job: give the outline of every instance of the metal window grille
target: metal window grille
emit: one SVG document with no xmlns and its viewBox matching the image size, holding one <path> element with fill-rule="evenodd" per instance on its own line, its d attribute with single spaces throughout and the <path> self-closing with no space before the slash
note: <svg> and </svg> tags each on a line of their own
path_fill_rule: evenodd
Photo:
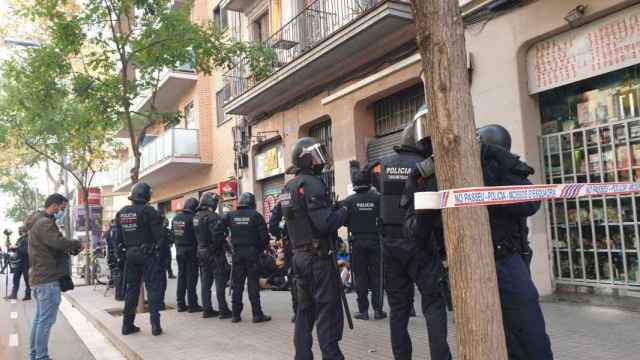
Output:
<svg viewBox="0 0 640 360">
<path fill-rule="evenodd" d="M 373 104 L 375 131 L 376 136 L 383 136 L 404 129 L 412 120 L 419 107 L 423 105 L 425 101 L 424 89 L 422 84 L 418 84 L 387 97 L 378 101 Z"/>
<path fill-rule="evenodd" d="M 314 137 L 325 145 L 331 159 L 333 158 L 332 151 L 332 134 L 331 121 L 329 120 L 313 126 L 309 130 L 309 136 Z M 333 163 L 327 165 L 323 174 L 323 178 L 329 190 L 329 194 L 331 198 L 335 198 L 335 171 L 333 167 Z"/>
<path fill-rule="evenodd" d="M 545 206 L 553 259 L 553 273 L 557 283 L 640 290 L 640 272 L 639 263 L 640 253 L 638 215 L 640 203 L 635 195 L 619 195 L 615 196 L 594 196 L 586 198 L 548 201 Z M 541 153 L 543 157 L 545 182 L 550 184 L 584 182 L 614 182 L 637 181 L 640 176 L 640 117 L 585 128 L 567 131 L 541 136 L 540 141 Z"/>
</svg>

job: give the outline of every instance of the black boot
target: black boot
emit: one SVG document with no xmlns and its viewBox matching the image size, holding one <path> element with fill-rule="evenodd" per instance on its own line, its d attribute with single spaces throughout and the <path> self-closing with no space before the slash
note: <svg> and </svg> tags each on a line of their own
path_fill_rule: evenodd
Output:
<svg viewBox="0 0 640 360">
<path fill-rule="evenodd" d="M 183 304 L 178 304 L 177 308 L 177 312 L 185 312 L 189 309 Z"/>
<path fill-rule="evenodd" d="M 160 325 L 160 320 L 159 318 L 157 319 L 152 319 L 151 321 L 152 331 L 152 335 L 155 336 L 161 335 L 163 331 Z"/>
<path fill-rule="evenodd" d="M 26 301 L 32 300 L 31 299 L 31 295 L 29 294 L 25 294 L 24 298 L 21 300 Z"/>
<path fill-rule="evenodd" d="M 198 305 L 194 305 L 196 306 L 190 306 L 188 310 L 189 313 L 194 313 L 203 311 L 202 307 Z"/>
<path fill-rule="evenodd" d="M 368 313 L 362 312 L 358 312 L 354 314 L 354 318 L 356 319 L 363 320 L 369 320 L 369 316 Z"/>
<path fill-rule="evenodd" d="M 227 319 L 232 318 L 232 313 L 230 310 L 226 309 L 227 310 L 223 309 L 220 312 L 219 319 Z"/>
<path fill-rule="evenodd" d="M 383 319 L 387 317 L 387 313 L 382 310 L 375 310 L 374 313 L 374 319 L 378 320 Z"/>
<path fill-rule="evenodd" d="M 134 323 L 135 315 L 125 315 L 123 319 L 122 333 L 123 335 L 127 335 L 139 332 L 140 328 L 134 325 Z"/>
<path fill-rule="evenodd" d="M 239 313 L 237 314 L 232 314 L 232 323 L 237 323 L 241 321 L 241 317 Z"/>
<path fill-rule="evenodd" d="M 6 300 L 15 300 L 17 299 L 17 295 L 12 294 L 10 295 L 5 297 Z"/>
<path fill-rule="evenodd" d="M 204 309 L 202 315 L 203 318 L 218 317 L 220 314 L 221 313 L 213 309 Z"/>
<path fill-rule="evenodd" d="M 271 317 L 262 313 L 260 315 L 254 316 L 252 321 L 253 323 L 257 323 L 266 322 L 271 320 Z"/>
</svg>

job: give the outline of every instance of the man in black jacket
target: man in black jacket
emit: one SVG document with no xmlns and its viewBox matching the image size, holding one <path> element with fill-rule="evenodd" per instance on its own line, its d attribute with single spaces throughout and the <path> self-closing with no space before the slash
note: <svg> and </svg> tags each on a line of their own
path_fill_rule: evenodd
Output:
<svg viewBox="0 0 640 360">
<path fill-rule="evenodd" d="M 496 265 L 496 270 L 508 351 L 510 359 L 537 360 L 549 360 L 553 359 L 549 336 L 546 334 L 545 321 L 539 303 L 539 295 L 531 278 L 527 262 L 530 261 L 530 250 L 527 239 L 528 235 L 526 220 L 537 212 L 541 202 L 527 202 L 517 204 L 495 205 L 488 208 Z M 485 185 L 493 186 L 532 185 L 527 177 L 535 172 L 510 151 L 511 142 L 509 133 L 499 125 L 489 125 L 478 130 L 478 137 L 482 144 L 481 158 Z"/>
<path fill-rule="evenodd" d="M 227 212 L 214 228 L 214 241 L 219 244 L 224 243 L 227 235 L 231 235 L 231 244 L 233 249 L 232 270 L 232 322 L 236 323 L 241 321 L 241 313 L 243 306 L 242 299 L 245 281 L 247 282 L 249 297 L 251 303 L 254 323 L 269 321 L 271 317 L 264 314 L 261 307 L 258 262 L 258 256 L 266 250 L 270 239 L 265 221 L 262 215 L 256 211 L 256 203 L 255 196 L 251 193 L 243 193 L 239 199 L 237 210 Z"/>
<path fill-rule="evenodd" d="M 226 257 L 224 244 L 215 244 L 213 240 L 213 229 L 220 220 L 220 216 L 216 212 L 219 200 L 217 195 L 209 192 L 202 195 L 198 210 L 194 219 L 194 228 L 197 240 L 197 254 L 201 272 L 201 293 L 204 311 L 203 312 L 203 318 L 215 317 L 219 315 L 219 319 L 226 319 L 231 318 L 231 311 L 229 310 L 225 295 L 226 288 L 229 277 L 229 266 Z M 220 311 L 219 312 L 213 309 L 211 297 L 211 292 L 215 281 L 216 300 L 217 299 Z"/>
<path fill-rule="evenodd" d="M 183 210 L 173 218 L 171 223 L 176 249 L 176 256 L 178 264 L 177 305 L 177 312 L 189 311 L 191 313 L 199 312 L 203 310 L 198 304 L 196 289 L 198 277 L 197 244 L 193 221 L 195 212 L 198 207 L 198 200 L 194 198 L 188 198 L 184 204 Z M 187 296 L 187 303 L 185 303 L 185 292 Z"/>
<path fill-rule="evenodd" d="M 126 280 L 127 284 L 123 317 L 122 335 L 127 335 L 141 331 L 134 323 L 139 296 L 139 291 L 143 278 L 148 296 L 152 334 L 156 336 L 162 333 L 159 311 L 163 301 L 163 286 L 162 277 L 166 277 L 165 257 L 166 241 L 167 241 L 162 218 L 158 212 L 148 204 L 151 197 L 151 187 L 145 183 L 138 183 L 133 187 L 129 198 L 133 204 L 124 207 L 116 215 L 116 224 L 118 231 L 118 246 L 122 246 L 125 252 Z"/>
<path fill-rule="evenodd" d="M 19 237 L 15 245 L 12 249 L 16 254 L 16 259 L 15 257 L 16 264 L 13 276 L 13 287 L 12 292 L 8 299 L 17 299 L 17 297 L 20 285 L 20 278 L 23 277 L 25 284 L 25 293 L 23 301 L 31 300 L 31 291 L 28 274 L 29 265 L 28 246 L 28 235 L 25 227 L 21 226 L 19 229 Z"/>
</svg>

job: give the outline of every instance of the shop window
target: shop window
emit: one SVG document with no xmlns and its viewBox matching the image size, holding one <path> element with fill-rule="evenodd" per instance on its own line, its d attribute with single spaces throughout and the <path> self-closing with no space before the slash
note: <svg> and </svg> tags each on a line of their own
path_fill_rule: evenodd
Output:
<svg viewBox="0 0 640 360">
<path fill-rule="evenodd" d="M 546 183 L 587 183 L 639 181 L 640 177 L 640 66 L 636 65 L 541 93 L 539 98 L 542 121 L 542 135 L 540 143 L 543 156 L 543 172 Z M 557 282 L 576 285 L 637 287 L 640 283 L 640 271 L 638 259 L 640 254 L 638 215 L 640 211 L 640 198 L 635 195 L 620 195 L 601 198 L 585 197 L 578 199 L 548 201 L 547 212 L 553 256 L 553 272 Z"/>
<path fill-rule="evenodd" d="M 215 26 L 217 27 L 219 31 L 224 31 L 228 28 L 228 23 L 227 10 L 218 6 L 216 6 L 213 12 L 214 22 Z"/>
<path fill-rule="evenodd" d="M 416 85 L 396 93 L 378 101 L 373 104 L 375 128 L 375 132 L 376 136 L 383 136 L 403 129 L 412 122 L 413 118 L 419 107 L 423 105 L 425 101 L 424 89 L 422 83 Z"/>
<path fill-rule="evenodd" d="M 333 158 L 332 153 L 332 134 L 331 121 L 325 121 L 313 126 L 309 130 L 309 136 L 316 138 L 326 146 L 328 152 L 331 159 Z M 330 196 L 335 199 L 335 174 L 332 162 L 331 164 L 327 164 L 323 173 L 323 178 L 330 192 Z"/>
</svg>

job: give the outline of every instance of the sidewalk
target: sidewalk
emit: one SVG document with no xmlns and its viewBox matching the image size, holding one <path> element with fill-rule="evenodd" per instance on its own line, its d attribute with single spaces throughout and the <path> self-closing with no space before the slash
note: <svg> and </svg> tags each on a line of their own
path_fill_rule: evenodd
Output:
<svg viewBox="0 0 640 360">
<path fill-rule="evenodd" d="M 114 301 L 112 291 L 105 297 L 104 288 L 80 287 L 66 295 L 69 300 L 129 359 L 180 360 L 228 359 L 241 360 L 272 360 L 293 359 L 293 325 L 290 321 L 290 298 L 288 292 L 262 291 L 261 295 L 264 311 L 273 317 L 273 321 L 262 324 L 252 324 L 249 302 L 245 299 L 243 322 L 234 325 L 229 320 L 202 319 L 199 314 L 178 313 L 174 310 L 162 311 L 162 325 L 165 333 L 158 337 L 151 337 L 148 314 L 139 315 L 135 323 L 143 329 L 141 333 L 125 337 L 120 335 L 121 317 L 114 317 L 104 310 L 122 308 L 123 303 Z M 638 333 L 640 329 L 640 313 L 628 312 L 616 309 L 550 302 L 542 304 L 556 360 L 609 359 L 631 359 L 637 357 L 640 352 Z M 347 359 L 380 360 L 393 358 L 390 347 L 388 319 L 380 321 L 355 321 L 355 330 L 350 330 L 345 326 L 345 334 L 341 346 Z M 414 359 L 429 359 L 426 341 L 426 331 L 423 318 L 419 317 L 410 321 L 410 331 L 413 340 Z M 175 280 L 169 280 L 166 301 L 168 305 L 175 305 Z M 450 344 L 455 355 L 455 325 L 450 318 Z M 355 294 L 348 294 L 351 310 L 355 309 Z M 314 350 L 317 359 L 321 358 L 316 346 Z M 416 299 L 416 306 L 419 310 L 419 295 Z"/>
</svg>

